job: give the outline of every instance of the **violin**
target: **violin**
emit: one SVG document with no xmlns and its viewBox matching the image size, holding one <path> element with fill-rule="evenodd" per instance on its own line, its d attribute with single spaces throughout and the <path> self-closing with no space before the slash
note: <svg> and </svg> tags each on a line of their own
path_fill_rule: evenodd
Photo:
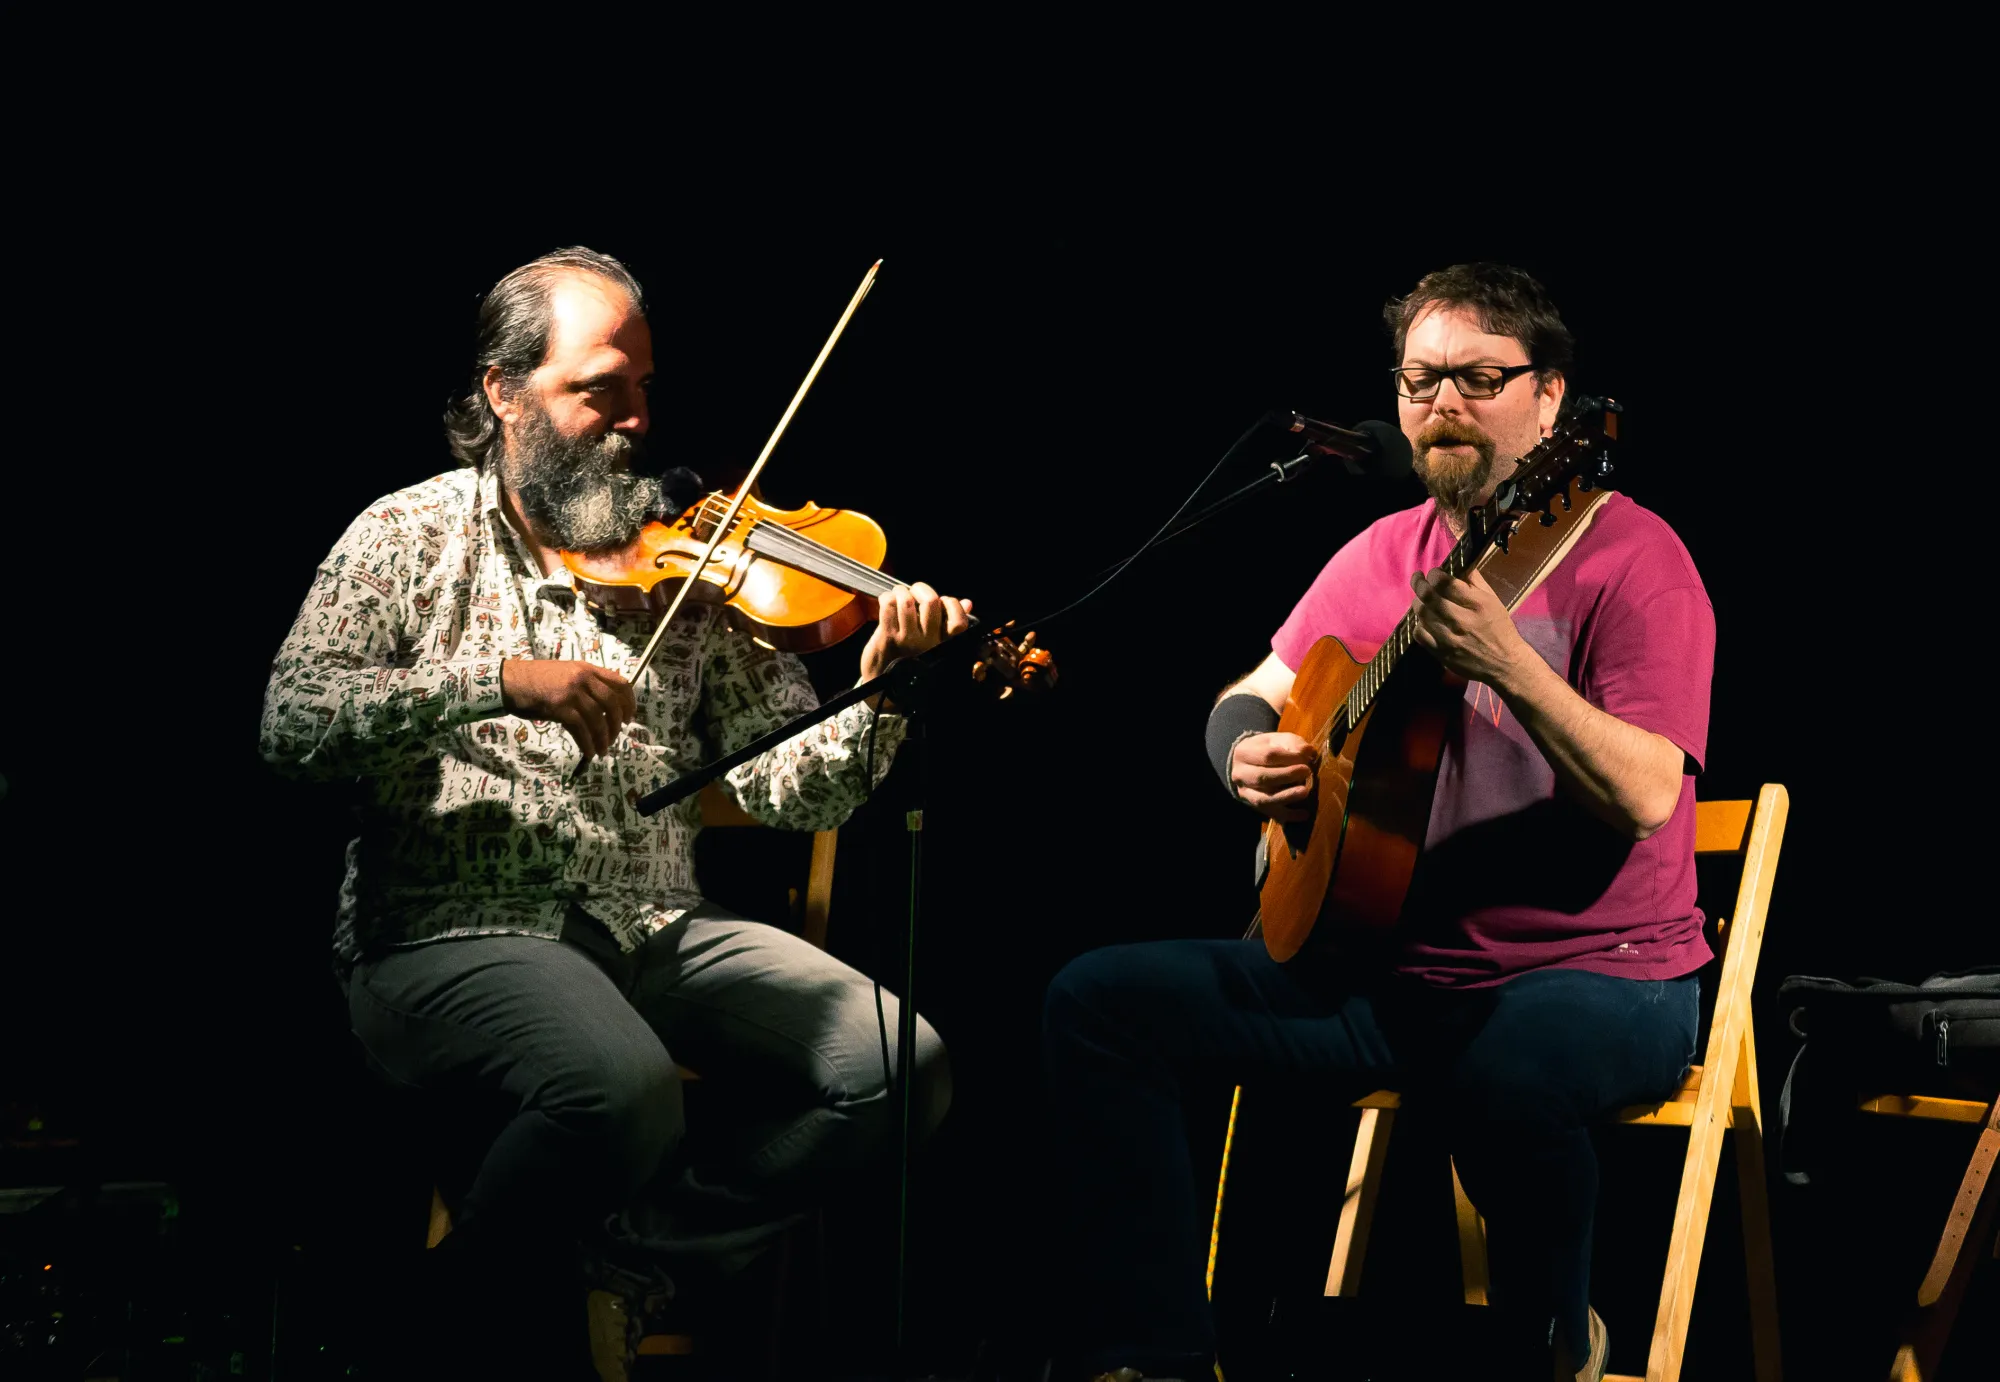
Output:
<svg viewBox="0 0 2000 1382">
<path fill-rule="evenodd" d="M 684 600 L 726 606 L 731 623 L 766 648 L 797 653 L 820 651 L 840 642 L 874 618 L 875 602 L 899 583 L 881 570 L 887 549 L 887 535 L 873 519 L 856 511 L 808 504 L 785 511 L 746 493 L 732 513 L 732 496 L 712 491 L 672 520 L 649 522 L 626 548 L 594 554 L 563 551 L 560 556 L 589 606 L 608 614 L 657 616 Z M 1012 622 L 988 633 L 971 675 L 1008 694 L 1054 686 L 1055 661 L 1029 631 L 1016 642 L 1008 633 Z"/>
<path fill-rule="evenodd" d="M 858 595 L 880 597 L 897 583 L 880 571 L 888 544 L 882 528 L 865 514 L 811 504 L 787 512 L 751 495 L 705 564 L 702 555 L 728 507 L 728 495 L 710 493 L 669 522 L 649 522 L 628 548 L 600 554 L 560 553 L 580 593 L 593 608 L 610 613 L 660 615 L 683 582 L 695 580 L 687 600 L 730 606 L 734 622 L 770 647 L 789 652 L 819 651 L 839 643 L 871 617 Z"/>
<path fill-rule="evenodd" d="M 778 510 L 755 496 L 756 480 L 882 265 L 880 260 L 870 267 L 734 496 L 711 492 L 670 522 L 649 522 L 624 550 L 600 556 L 564 551 L 560 555 L 588 604 L 604 612 L 659 614 L 655 630 L 628 679 L 636 682 L 650 662 L 680 606 L 690 598 L 726 606 L 731 621 L 768 649 L 801 652 L 829 648 L 869 621 L 870 609 L 859 597 L 878 599 L 898 584 L 880 570 L 888 542 L 879 525 L 860 513 L 808 504 L 796 510 Z M 1018 689 L 1039 690 L 1055 684 L 1054 660 L 1029 631 L 1016 643 L 1008 634 L 1013 621 L 983 633 L 981 655 L 972 668 L 973 680 L 999 687 L 1002 700 Z"/>
</svg>

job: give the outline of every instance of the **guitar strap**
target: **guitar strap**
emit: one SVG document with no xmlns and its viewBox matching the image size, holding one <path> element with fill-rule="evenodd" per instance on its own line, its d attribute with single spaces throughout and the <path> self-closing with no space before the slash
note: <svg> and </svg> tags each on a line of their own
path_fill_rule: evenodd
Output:
<svg viewBox="0 0 2000 1382">
<path fill-rule="evenodd" d="M 1518 608 L 1562 560 L 1593 522 L 1597 506 L 1614 491 L 1601 488 L 1581 490 L 1573 479 L 1569 488 L 1570 509 L 1552 508 L 1558 522 L 1545 526 L 1532 516 L 1518 523 L 1504 552 L 1497 545 L 1490 547 L 1475 565 L 1495 591 L 1510 614 Z"/>
</svg>

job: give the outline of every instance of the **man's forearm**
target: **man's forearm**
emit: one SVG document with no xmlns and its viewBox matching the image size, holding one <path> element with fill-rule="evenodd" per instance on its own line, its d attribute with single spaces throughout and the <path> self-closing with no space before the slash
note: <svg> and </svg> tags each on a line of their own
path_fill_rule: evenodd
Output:
<svg viewBox="0 0 2000 1382">
<path fill-rule="evenodd" d="M 1667 823 L 1678 803 L 1685 764 L 1682 750 L 1667 738 L 1627 723 L 1589 704 L 1537 655 L 1520 658 L 1495 689 L 1527 731 L 1567 792 L 1600 819 L 1635 840 L 1644 840 Z"/>
<path fill-rule="evenodd" d="M 445 662 L 421 661 L 406 667 L 355 665 L 350 657 L 288 640 L 276 659 L 266 694 L 260 737 L 260 753 L 267 762 L 288 775 L 321 778 L 366 776 L 397 768 L 435 752 L 434 736 L 456 726 L 504 713 L 499 657 L 474 657 Z"/>
</svg>

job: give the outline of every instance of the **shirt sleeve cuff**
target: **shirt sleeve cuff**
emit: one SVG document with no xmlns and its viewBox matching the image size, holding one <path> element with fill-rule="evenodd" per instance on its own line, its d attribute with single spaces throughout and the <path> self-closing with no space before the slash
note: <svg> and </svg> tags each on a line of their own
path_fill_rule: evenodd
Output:
<svg viewBox="0 0 2000 1382">
<path fill-rule="evenodd" d="M 458 685 L 456 703 L 445 717 L 447 723 L 453 725 L 469 723 L 498 716 L 505 712 L 501 673 L 501 658 L 482 657 L 456 664 L 453 668 Z"/>
</svg>

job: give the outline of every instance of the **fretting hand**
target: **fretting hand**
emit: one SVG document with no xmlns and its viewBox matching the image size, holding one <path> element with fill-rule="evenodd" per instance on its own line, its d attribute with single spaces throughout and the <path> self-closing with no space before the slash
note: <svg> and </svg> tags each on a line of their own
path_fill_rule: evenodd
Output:
<svg viewBox="0 0 2000 1382">
<path fill-rule="evenodd" d="M 1230 783 L 1236 797 L 1264 817 L 1283 822 L 1306 820 L 1312 809 L 1319 752 L 1303 737 L 1282 731 L 1247 735 L 1234 744 L 1230 759 Z"/>
<path fill-rule="evenodd" d="M 1411 586 L 1416 595 L 1414 639 L 1433 653 L 1446 670 L 1501 690 L 1524 654 L 1534 655 L 1493 588 L 1476 569 L 1465 579 L 1450 577 L 1441 569 L 1411 575 Z"/>
<path fill-rule="evenodd" d="M 946 638 L 962 632 L 968 627 L 971 601 L 940 595 L 926 583 L 918 582 L 909 586 L 899 585 L 879 599 L 878 622 L 861 654 L 861 680 L 871 680 L 897 661 L 930 650 Z"/>
<path fill-rule="evenodd" d="M 501 683 L 504 708 L 511 713 L 531 720 L 553 720 L 565 726 L 586 760 L 608 753 L 621 728 L 637 714 L 634 687 L 616 671 L 581 661 L 507 659 L 501 665 Z"/>
</svg>

